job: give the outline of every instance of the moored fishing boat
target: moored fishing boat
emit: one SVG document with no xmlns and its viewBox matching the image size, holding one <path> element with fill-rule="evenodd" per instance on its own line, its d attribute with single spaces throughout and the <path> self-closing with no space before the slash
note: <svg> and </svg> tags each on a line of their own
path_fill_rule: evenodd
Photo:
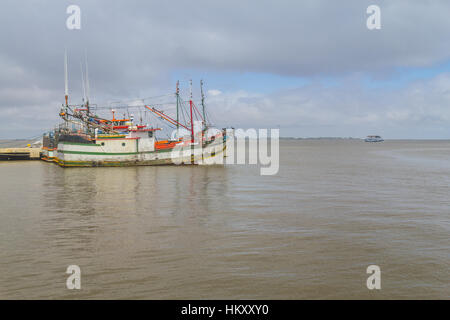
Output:
<svg viewBox="0 0 450 320">
<path fill-rule="evenodd" d="M 89 103 L 89 84 L 87 76 L 87 63 L 86 67 L 86 78 L 82 81 L 84 94 L 83 103 L 79 105 L 68 105 L 67 55 L 65 55 L 65 101 L 59 113 L 64 122 L 51 132 L 45 135 L 43 139 L 43 160 L 55 162 L 63 167 L 127 166 L 142 165 L 199 164 L 204 160 L 216 157 L 222 157 L 225 149 L 227 136 L 225 128 L 211 136 L 206 134 L 208 126 L 206 121 L 203 90 L 201 81 L 203 117 L 192 100 L 192 81 L 191 84 L 189 107 L 190 116 L 188 123 L 181 123 L 179 116 L 180 99 L 179 94 L 179 83 L 177 82 L 176 96 L 177 114 L 176 119 L 172 118 L 163 111 L 147 105 L 142 106 L 151 113 L 175 127 L 177 134 L 173 139 L 159 141 L 154 134 L 162 128 L 151 127 L 143 123 L 136 124 L 133 117 L 115 119 L 115 110 L 112 110 L 112 119 L 107 119 L 94 113 Z M 195 114 L 201 125 L 200 130 L 194 130 Z M 179 135 L 180 129 L 184 129 L 185 135 Z"/>
</svg>

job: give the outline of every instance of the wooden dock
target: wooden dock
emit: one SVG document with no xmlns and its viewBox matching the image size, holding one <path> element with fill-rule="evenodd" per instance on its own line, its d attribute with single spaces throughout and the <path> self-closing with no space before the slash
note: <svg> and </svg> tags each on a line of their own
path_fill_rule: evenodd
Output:
<svg viewBox="0 0 450 320">
<path fill-rule="evenodd" d="M 24 148 L 0 148 L 0 161 L 3 160 L 39 160 L 40 158 L 41 150 L 43 149 L 39 148 L 26 147 Z"/>
</svg>

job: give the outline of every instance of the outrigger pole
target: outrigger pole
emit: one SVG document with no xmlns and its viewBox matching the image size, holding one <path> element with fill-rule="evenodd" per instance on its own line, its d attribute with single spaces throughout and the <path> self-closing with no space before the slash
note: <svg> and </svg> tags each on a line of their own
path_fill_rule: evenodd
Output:
<svg viewBox="0 0 450 320">
<path fill-rule="evenodd" d="M 189 128 L 175 120 L 169 116 L 165 114 L 161 111 L 156 109 L 157 108 L 146 106 L 148 105 L 144 105 L 145 109 L 146 108 L 157 115 L 158 116 L 167 121 L 173 125 L 180 126 L 186 129 L 186 130 L 190 130 Z"/>
</svg>

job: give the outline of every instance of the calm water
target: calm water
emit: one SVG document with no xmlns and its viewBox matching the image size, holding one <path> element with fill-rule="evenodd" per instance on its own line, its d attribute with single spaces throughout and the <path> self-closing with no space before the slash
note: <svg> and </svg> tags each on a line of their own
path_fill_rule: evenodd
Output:
<svg viewBox="0 0 450 320">
<path fill-rule="evenodd" d="M 82 168 L 64 169 L 42 162 L 0 162 L 0 298 L 88 299 L 99 298 L 173 299 L 190 298 L 238 299 L 421 298 L 450 299 L 450 141 L 389 141 L 379 144 L 350 141 L 321 140 L 317 141 L 282 141 L 280 148 L 280 170 L 277 176 L 260 176 L 256 166 L 199 167 Z M 382 290 L 369 291 L 366 286 L 366 267 L 372 264 L 380 266 L 382 274 Z M 79 265 L 82 273 L 81 290 L 66 290 L 66 267 L 72 264 Z"/>
</svg>

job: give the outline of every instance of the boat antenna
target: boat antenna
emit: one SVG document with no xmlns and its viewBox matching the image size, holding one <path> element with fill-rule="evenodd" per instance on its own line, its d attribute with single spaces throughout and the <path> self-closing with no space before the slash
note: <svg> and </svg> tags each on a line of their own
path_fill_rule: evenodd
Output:
<svg viewBox="0 0 450 320">
<path fill-rule="evenodd" d="M 203 91 L 203 80 L 200 80 L 201 96 L 202 109 L 203 115 L 203 124 L 204 128 L 202 129 L 206 130 L 206 125 L 205 108 L 204 101 L 205 97 Z"/>
<path fill-rule="evenodd" d="M 65 82 L 65 103 L 66 109 L 68 106 L 68 73 L 67 50 L 65 50 L 64 60 L 64 64 Z"/>
</svg>

